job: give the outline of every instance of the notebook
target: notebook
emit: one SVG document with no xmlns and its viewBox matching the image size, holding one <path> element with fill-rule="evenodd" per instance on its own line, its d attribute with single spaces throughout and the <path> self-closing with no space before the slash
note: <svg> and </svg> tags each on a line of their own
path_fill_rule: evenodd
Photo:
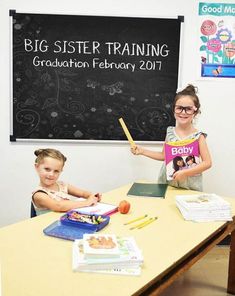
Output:
<svg viewBox="0 0 235 296">
<path fill-rule="evenodd" d="M 148 197 L 152 197 L 165 198 L 165 196 L 168 184 L 147 183 L 138 183 L 134 182 L 127 194 L 129 196 L 135 196 Z"/>
</svg>

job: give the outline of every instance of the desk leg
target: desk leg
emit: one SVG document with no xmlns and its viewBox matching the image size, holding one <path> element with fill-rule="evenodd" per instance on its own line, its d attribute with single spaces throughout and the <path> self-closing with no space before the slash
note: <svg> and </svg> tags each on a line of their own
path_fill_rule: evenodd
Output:
<svg viewBox="0 0 235 296">
<path fill-rule="evenodd" d="M 235 295 L 235 229 L 231 234 L 230 252 L 229 258 L 229 262 L 228 277 L 227 292 L 232 294 Z"/>
</svg>

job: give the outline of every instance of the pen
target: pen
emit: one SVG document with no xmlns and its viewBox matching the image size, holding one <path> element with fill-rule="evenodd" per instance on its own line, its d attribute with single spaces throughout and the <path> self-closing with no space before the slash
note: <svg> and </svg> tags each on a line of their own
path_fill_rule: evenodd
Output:
<svg viewBox="0 0 235 296">
<path fill-rule="evenodd" d="M 128 222 L 124 223 L 124 225 L 127 225 L 140 220 L 143 219 L 148 216 L 147 213 L 146 215 L 139 217 Z"/>
<path fill-rule="evenodd" d="M 138 229 L 140 229 L 148 225 L 158 219 L 158 217 L 153 218 L 149 219 L 149 221 L 148 221 L 144 224 L 138 227 Z"/>
</svg>

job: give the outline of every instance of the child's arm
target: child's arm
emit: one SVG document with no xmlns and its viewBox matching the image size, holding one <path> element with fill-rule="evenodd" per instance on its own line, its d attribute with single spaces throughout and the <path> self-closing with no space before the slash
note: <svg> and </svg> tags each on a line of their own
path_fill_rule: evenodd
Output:
<svg viewBox="0 0 235 296">
<path fill-rule="evenodd" d="M 65 212 L 73 209 L 76 208 L 89 206 L 96 205 L 96 204 L 98 200 L 94 195 L 92 195 L 86 198 L 86 200 L 79 201 L 63 200 L 58 201 L 51 198 L 45 192 L 39 191 L 34 194 L 33 198 L 35 205 L 41 208 L 49 209 L 49 210 L 57 212 Z"/>
<path fill-rule="evenodd" d="M 92 197 L 96 197 L 97 201 L 100 201 L 102 196 L 100 193 L 96 193 L 95 195 L 91 192 L 78 188 L 70 184 L 68 184 L 68 194 L 72 195 L 76 197 L 80 197 L 87 198 L 94 196 Z"/>
<path fill-rule="evenodd" d="M 212 162 L 209 150 L 207 145 L 205 136 L 203 135 L 202 134 L 199 138 L 199 149 L 201 158 L 201 162 L 195 166 L 191 168 L 183 170 L 178 171 L 173 175 L 173 179 L 177 181 L 181 181 L 190 176 L 194 176 L 195 175 L 200 174 L 211 167 L 212 166 Z"/>
<path fill-rule="evenodd" d="M 153 151 L 146 149 L 140 146 L 135 146 L 131 148 L 131 152 L 135 155 L 142 155 L 156 160 L 163 161 L 165 160 L 164 146 L 161 152 Z"/>
</svg>

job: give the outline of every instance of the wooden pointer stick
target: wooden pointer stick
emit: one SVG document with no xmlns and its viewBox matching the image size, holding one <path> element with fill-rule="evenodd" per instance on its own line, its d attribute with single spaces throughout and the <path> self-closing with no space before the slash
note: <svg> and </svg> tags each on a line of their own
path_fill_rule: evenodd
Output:
<svg viewBox="0 0 235 296">
<path fill-rule="evenodd" d="M 127 138 L 132 148 L 135 146 L 136 146 L 134 141 L 125 123 L 122 118 L 119 118 L 119 121 Z"/>
</svg>

